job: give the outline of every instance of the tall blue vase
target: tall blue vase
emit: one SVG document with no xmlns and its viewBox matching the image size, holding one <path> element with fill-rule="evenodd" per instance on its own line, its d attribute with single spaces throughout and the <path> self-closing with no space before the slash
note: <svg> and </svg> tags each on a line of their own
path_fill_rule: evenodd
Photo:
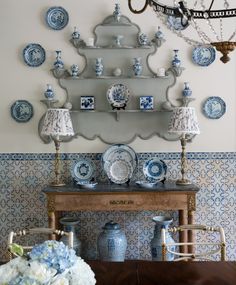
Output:
<svg viewBox="0 0 236 285">
<path fill-rule="evenodd" d="M 167 216 L 157 216 L 152 219 L 156 224 L 155 225 L 154 232 L 154 236 L 151 241 L 151 248 L 152 260 L 155 261 L 162 261 L 162 246 L 161 233 L 161 229 L 164 228 L 168 229 L 169 225 L 173 222 L 172 218 L 171 218 Z M 170 243 L 174 242 L 174 241 L 170 234 L 166 231 L 166 242 Z M 167 253 L 166 258 L 167 261 L 171 261 L 174 260 L 174 255 L 170 253 Z M 176 249 L 175 248 L 174 245 L 171 249 L 172 250 Z"/>
<path fill-rule="evenodd" d="M 95 65 L 95 72 L 97 77 L 102 76 L 103 74 L 104 67 L 102 62 L 102 58 L 96 58 Z"/>
<path fill-rule="evenodd" d="M 142 73 L 142 69 L 141 58 L 134 58 L 134 62 L 133 67 L 134 75 L 136 76 L 140 76 Z"/>
</svg>

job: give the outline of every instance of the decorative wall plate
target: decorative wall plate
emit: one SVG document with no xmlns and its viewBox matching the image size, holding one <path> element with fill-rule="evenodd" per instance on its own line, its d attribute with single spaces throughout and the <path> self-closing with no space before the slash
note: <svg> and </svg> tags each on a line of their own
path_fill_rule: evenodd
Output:
<svg viewBox="0 0 236 285">
<path fill-rule="evenodd" d="M 125 108 L 126 105 L 129 99 L 130 92 L 129 91 L 127 87 L 123 84 L 115 84 L 111 86 L 110 87 L 107 91 L 107 99 L 113 108 Z"/>
<path fill-rule="evenodd" d="M 87 159 L 81 159 L 77 161 L 76 161 L 72 167 L 72 171 L 71 171 L 73 179 L 79 183 L 76 184 L 85 184 L 90 183 L 90 182 L 94 177 L 95 169 L 93 164 L 91 160 Z"/>
<path fill-rule="evenodd" d="M 129 146 L 124 144 L 115 144 L 108 148 L 103 154 L 101 159 L 102 161 L 103 167 L 106 173 L 108 165 L 115 160 L 124 160 L 131 164 L 131 165 L 134 171 L 135 170 L 138 162 L 137 155 L 133 149 Z"/>
<path fill-rule="evenodd" d="M 170 28 L 176 30 L 183 30 L 187 28 L 188 27 L 188 23 L 186 26 L 183 26 L 181 22 L 181 18 L 180 17 L 168 16 L 167 19 L 167 24 L 169 27 Z M 184 19 L 183 20 L 184 22 Z"/>
<path fill-rule="evenodd" d="M 25 100 L 16 100 L 11 107 L 11 114 L 12 118 L 18 122 L 28 122 L 33 116 L 33 108 L 32 104 Z"/>
<path fill-rule="evenodd" d="M 201 66 L 207 66 L 214 62 L 216 55 L 215 49 L 213 47 L 209 46 L 198 46 L 194 48 L 192 54 L 192 58 L 194 63 Z"/>
<path fill-rule="evenodd" d="M 68 23 L 69 19 L 69 16 L 67 12 L 64 8 L 60 7 L 52 7 L 50 8 L 49 8 L 46 14 L 46 22 L 50 28 L 54 29 L 55 30 L 60 30 L 64 28 Z"/>
<path fill-rule="evenodd" d="M 111 181 L 116 184 L 122 184 L 128 182 L 131 178 L 133 173 L 133 169 L 131 164 L 127 161 L 122 159 L 112 160 L 108 165 L 107 170 L 106 172 L 109 179 Z"/>
<path fill-rule="evenodd" d="M 163 181 L 165 178 L 167 171 L 167 166 L 163 160 L 160 160 L 156 158 L 154 158 L 145 162 L 143 166 L 143 171 L 144 175 L 148 182 L 154 183 L 156 182 Z"/>
<path fill-rule="evenodd" d="M 203 107 L 203 112 L 207 118 L 214 119 L 218 119 L 225 114 L 226 110 L 226 105 L 222 98 L 215 96 L 211 96 L 213 97 L 210 97 L 204 102 Z"/>
<path fill-rule="evenodd" d="M 46 55 L 44 48 L 39 44 L 35 43 L 31 43 L 26 46 L 23 51 L 23 58 L 25 62 L 28 66 L 34 67 L 38 67 L 39 66 L 45 61 Z"/>
</svg>

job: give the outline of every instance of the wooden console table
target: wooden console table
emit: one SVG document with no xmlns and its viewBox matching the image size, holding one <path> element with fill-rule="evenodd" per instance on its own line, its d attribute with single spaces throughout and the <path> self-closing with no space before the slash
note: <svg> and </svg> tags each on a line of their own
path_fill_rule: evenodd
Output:
<svg viewBox="0 0 236 285">
<path fill-rule="evenodd" d="M 179 186 L 172 182 L 167 181 L 164 184 L 160 183 L 154 188 L 148 189 L 141 188 L 135 184 L 127 185 L 105 184 L 99 184 L 93 189 L 81 189 L 79 186 L 69 185 L 62 187 L 46 187 L 43 191 L 47 196 L 47 204 L 49 223 L 49 227 L 54 228 L 60 228 L 59 220 L 62 211 L 116 211 L 165 210 L 179 210 L 179 224 L 193 224 L 194 220 L 194 212 L 196 208 L 196 194 L 199 189 L 196 185 Z M 193 241 L 192 231 L 188 231 L 188 233 L 180 233 L 180 241 L 182 242 Z M 181 250 L 187 251 L 186 247 Z"/>
</svg>

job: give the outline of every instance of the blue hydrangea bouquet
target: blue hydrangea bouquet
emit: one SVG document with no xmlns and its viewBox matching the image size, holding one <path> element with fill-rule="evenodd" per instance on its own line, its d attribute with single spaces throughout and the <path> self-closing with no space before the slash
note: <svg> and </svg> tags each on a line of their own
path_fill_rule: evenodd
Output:
<svg viewBox="0 0 236 285">
<path fill-rule="evenodd" d="M 11 248 L 12 252 L 18 255 L 18 256 L 0 267 L 0 285 L 94 285 L 96 282 L 94 273 L 88 264 L 81 258 L 76 255 L 74 250 L 67 247 L 64 243 L 52 240 L 48 240 L 41 244 L 34 246 L 32 250 L 29 253 L 25 254 L 20 246 L 13 244 Z"/>
</svg>

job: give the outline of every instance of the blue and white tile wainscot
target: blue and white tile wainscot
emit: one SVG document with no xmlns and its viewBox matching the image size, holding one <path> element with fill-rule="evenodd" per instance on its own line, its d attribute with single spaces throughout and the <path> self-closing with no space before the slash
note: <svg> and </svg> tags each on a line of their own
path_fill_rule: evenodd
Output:
<svg viewBox="0 0 236 285">
<path fill-rule="evenodd" d="M 7 261 L 7 240 L 9 231 L 13 229 L 32 227 L 43 227 L 48 226 L 46 197 L 42 191 L 52 180 L 54 165 L 54 153 L 49 154 L 39 153 L 1 153 L 0 158 L 0 233 L 0 261 Z M 235 180 L 236 174 L 236 152 L 203 152 L 199 153 L 188 153 L 188 166 L 187 177 L 199 186 L 200 190 L 197 195 L 195 218 L 196 223 L 215 225 L 219 224 L 224 227 L 227 245 L 226 244 L 227 260 L 236 260 L 236 184 Z M 97 237 L 102 227 L 107 221 L 112 220 L 120 224 L 124 230 L 128 241 L 126 259 L 151 259 L 150 242 L 153 236 L 153 225 L 152 218 L 157 215 L 168 214 L 173 217 L 175 226 L 178 220 L 178 213 L 170 211 L 138 211 L 96 212 L 90 211 L 70 212 L 70 216 L 79 218 L 78 236 L 82 243 L 82 256 L 89 259 L 97 259 Z M 138 153 L 139 167 L 134 174 L 133 181 L 142 180 L 142 162 L 155 157 L 164 160 L 168 168 L 168 179 L 178 179 L 180 172 L 180 153 Z M 82 158 L 91 158 L 96 165 L 97 175 L 101 181 L 106 182 L 107 178 L 100 166 L 101 153 L 79 154 L 62 154 L 62 172 L 67 183 L 73 182 L 70 173 L 70 167 L 73 161 Z"/>
</svg>

